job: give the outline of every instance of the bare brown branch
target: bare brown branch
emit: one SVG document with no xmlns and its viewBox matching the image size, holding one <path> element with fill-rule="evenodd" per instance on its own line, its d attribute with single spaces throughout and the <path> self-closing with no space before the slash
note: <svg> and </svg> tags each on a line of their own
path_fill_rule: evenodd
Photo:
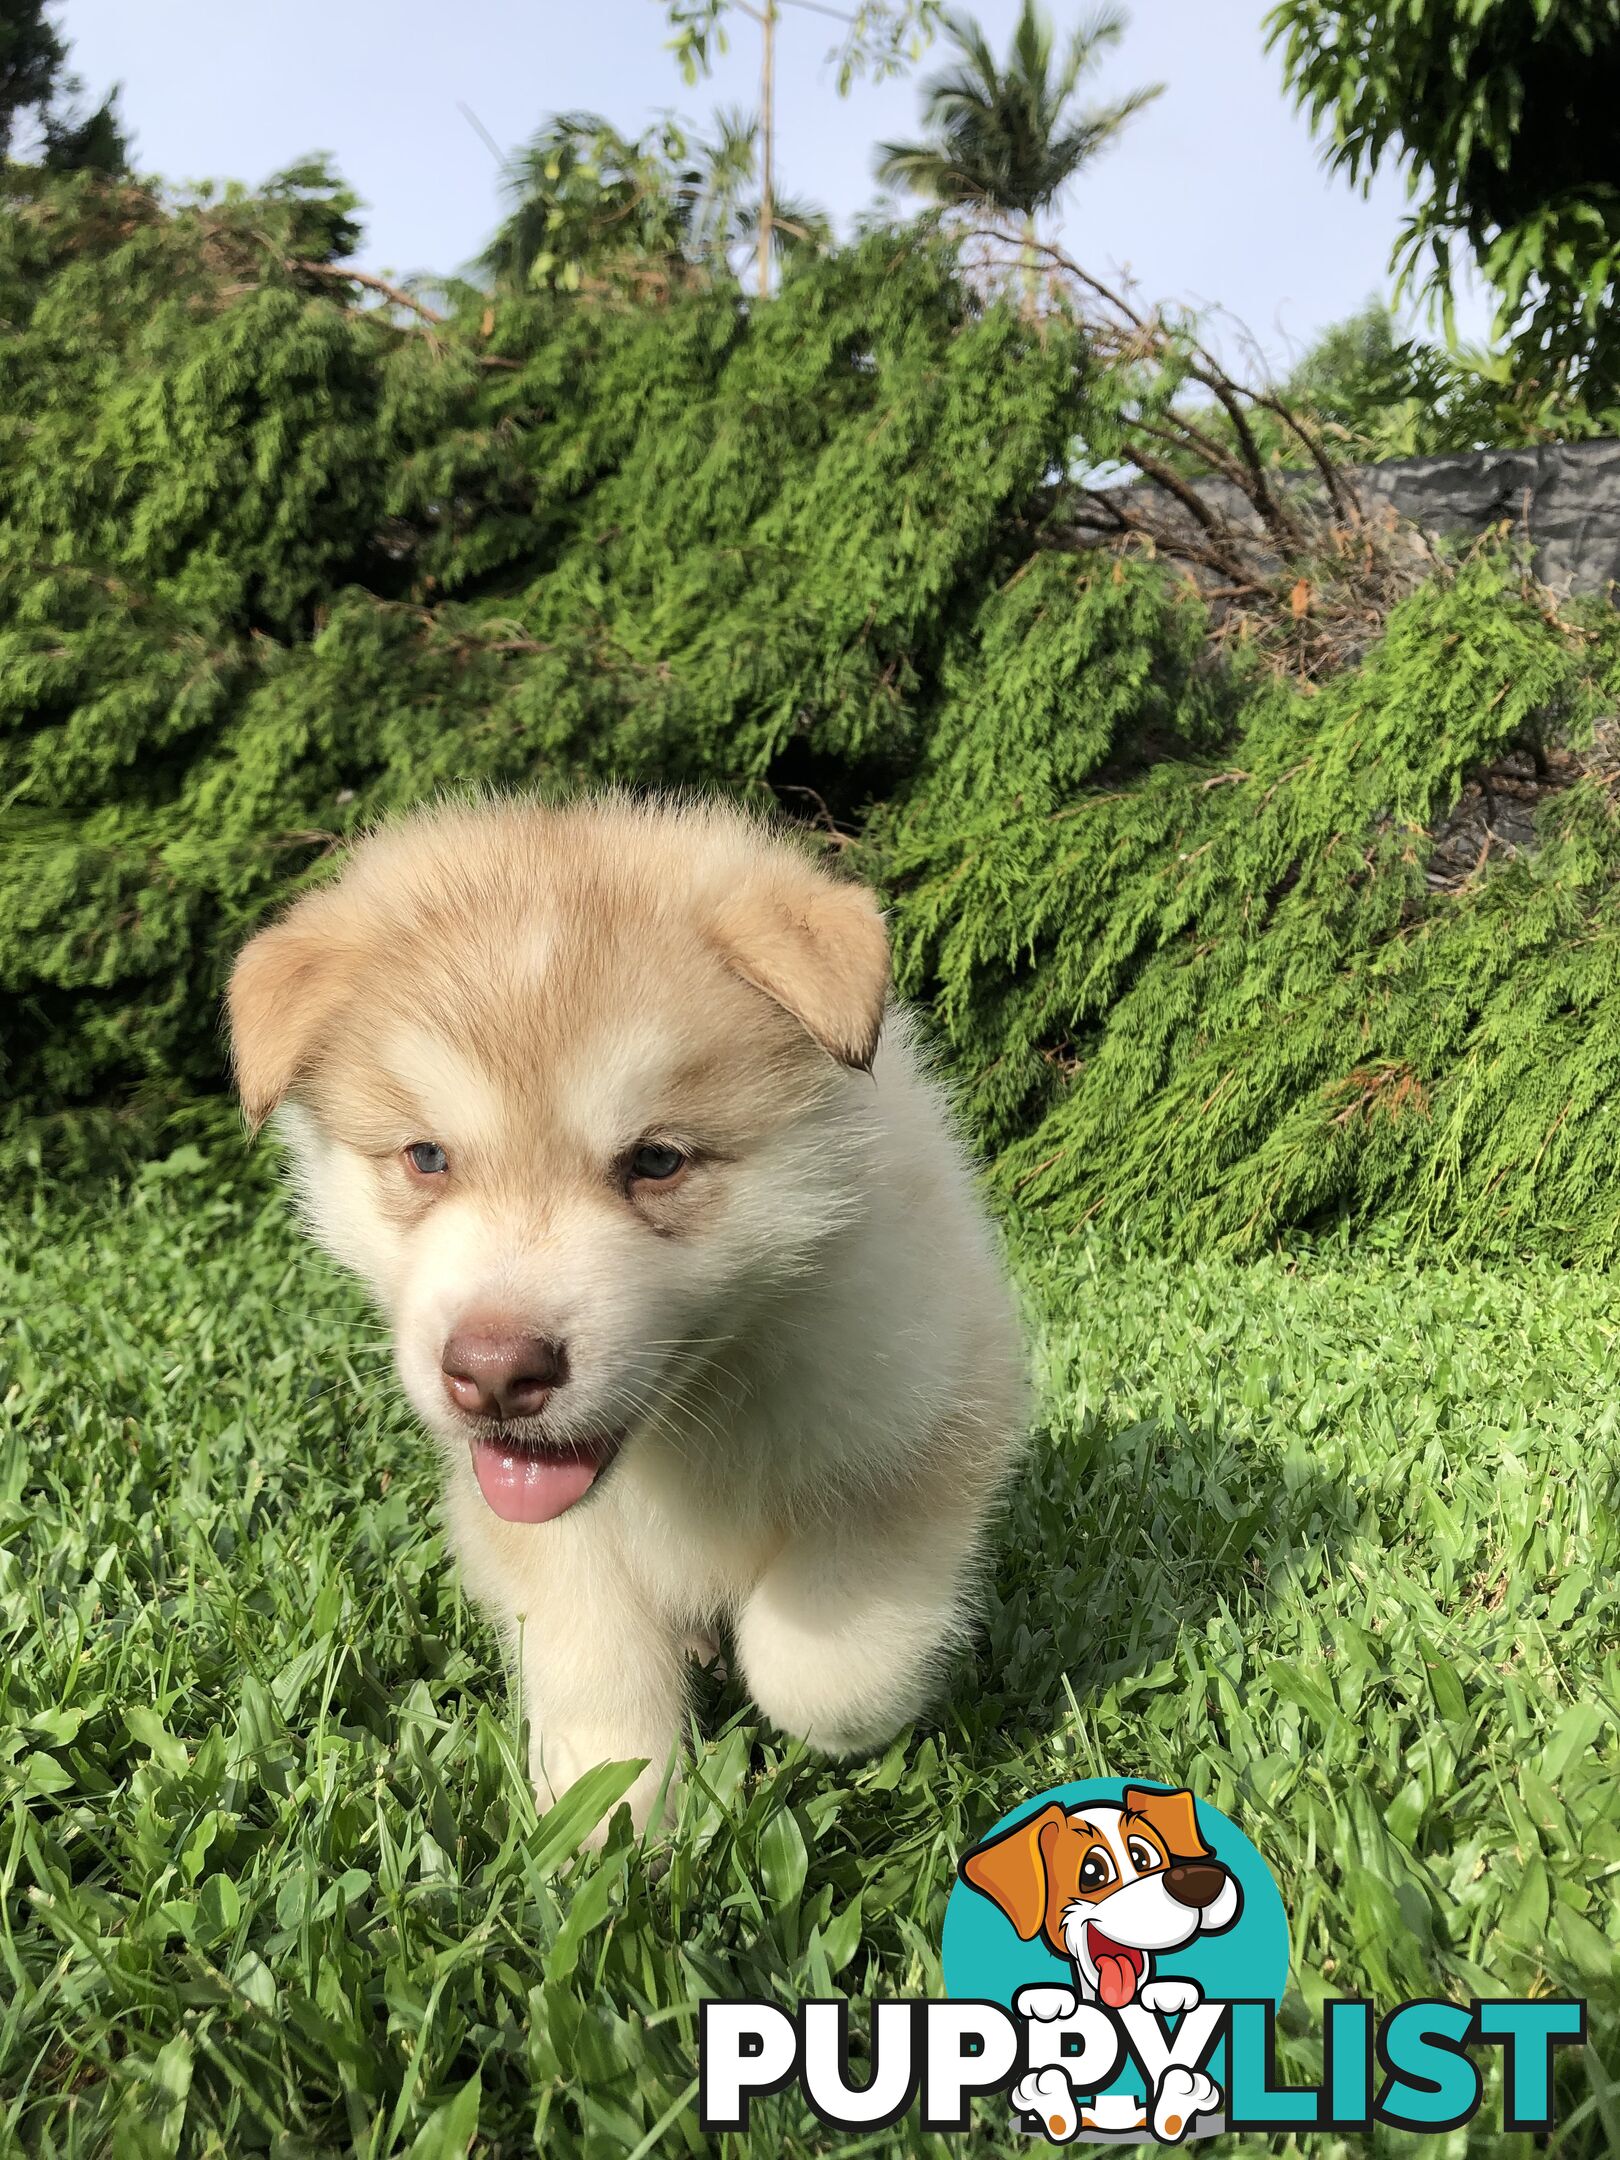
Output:
<svg viewBox="0 0 1620 2160">
<path fill-rule="evenodd" d="M 392 304 L 413 312 L 432 331 L 447 325 L 448 319 L 406 290 L 371 273 L 340 264 L 330 264 L 296 258 L 286 258 L 284 267 L 292 272 L 355 285 L 378 293 Z M 472 354 L 475 364 L 488 369 L 517 370 L 521 363 L 505 355 Z M 360 313 L 371 311 L 351 310 Z"/>
<path fill-rule="evenodd" d="M 447 319 L 403 288 L 392 284 L 374 274 L 343 265 L 292 258 L 285 263 L 289 271 L 356 285 L 379 293 L 393 304 L 410 310 L 430 325 L 442 326 Z"/>
</svg>

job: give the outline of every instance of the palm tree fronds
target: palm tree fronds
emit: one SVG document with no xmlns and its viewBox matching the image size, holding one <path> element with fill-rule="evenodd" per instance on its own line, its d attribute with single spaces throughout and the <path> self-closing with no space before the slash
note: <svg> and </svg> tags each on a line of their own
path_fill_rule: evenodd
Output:
<svg viewBox="0 0 1620 2160">
<path fill-rule="evenodd" d="M 717 110 L 709 136 L 693 139 L 671 119 L 639 137 L 626 137 L 601 114 L 576 110 L 553 115 L 508 161 L 502 182 L 512 209 L 475 267 L 498 284 L 573 289 L 655 264 L 684 275 L 732 273 L 731 256 L 758 232 L 759 120 L 741 107 Z M 810 203 L 788 201 L 773 211 L 773 246 L 779 254 L 825 246 L 832 232 L 826 214 Z"/>
<path fill-rule="evenodd" d="M 912 143 L 882 143 L 876 149 L 878 180 L 950 205 L 989 207 L 1033 220 L 1140 110 L 1161 93 L 1163 85 L 1144 86 L 1109 104 L 1069 114 L 1078 82 L 1125 33 L 1124 11 L 1107 6 L 1095 12 L 1072 33 L 1058 61 L 1053 24 L 1034 0 L 1023 0 L 1007 62 L 998 63 L 978 22 L 963 13 L 947 12 L 940 17 L 943 35 L 956 52 L 955 62 L 925 82 L 922 95 L 923 139 Z"/>
</svg>

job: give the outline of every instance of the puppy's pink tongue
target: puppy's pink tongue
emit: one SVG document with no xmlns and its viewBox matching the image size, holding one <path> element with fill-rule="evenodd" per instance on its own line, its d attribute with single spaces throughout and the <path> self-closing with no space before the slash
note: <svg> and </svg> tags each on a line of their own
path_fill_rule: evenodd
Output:
<svg viewBox="0 0 1620 2160">
<path fill-rule="evenodd" d="M 1121 2009 L 1131 2002 L 1135 1988 L 1135 1967 L 1129 1958 L 1117 1954 L 1103 1954 L 1097 1960 L 1099 1993 L 1103 2002 L 1111 2008 Z"/>
<path fill-rule="evenodd" d="M 582 1499 L 598 1475 L 600 1461 L 584 1453 L 549 1456 L 504 1449 L 499 1444 L 479 1440 L 472 1444 L 473 1465 L 483 1497 L 496 1515 L 513 1523 L 538 1524 L 557 1518 Z"/>
</svg>

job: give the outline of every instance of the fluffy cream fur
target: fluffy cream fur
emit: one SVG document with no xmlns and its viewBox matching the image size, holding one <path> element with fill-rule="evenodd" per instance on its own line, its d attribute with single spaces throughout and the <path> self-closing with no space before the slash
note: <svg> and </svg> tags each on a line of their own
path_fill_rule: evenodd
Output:
<svg viewBox="0 0 1620 2160">
<path fill-rule="evenodd" d="M 304 900 L 246 947 L 231 983 L 232 1046 L 249 1119 L 279 1115 L 314 1235 L 366 1281 L 391 1324 L 402 1384 L 442 1451 L 450 1525 L 469 1587 L 517 1642 L 541 1800 L 604 1759 L 648 1758 L 631 1806 L 644 1823 L 682 1733 L 689 1635 L 727 1625 L 751 1694 L 770 1721 L 833 1754 L 877 1746 L 923 1707 L 966 1614 L 986 1514 L 1014 1459 L 1023 1416 L 1018 1338 L 997 1252 L 941 1095 L 887 991 L 887 945 L 874 901 L 762 824 L 720 806 L 641 804 L 617 796 L 556 811 L 526 802 L 440 809 L 387 828 L 358 845 L 336 882 Z M 536 1444 L 567 1449 L 613 1431 L 623 1445 L 582 1501 L 540 1525 L 501 1520 L 485 1502 L 471 1462 L 482 1428 L 446 1395 L 440 1353 L 468 1316 L 493 1314 L 567 1347 L 568 1376 L 531 1424 Z M 639 1144 L 677 1147 L 686 1166 L 665 1188 L 625 1169 Z M 403 1151 L 425 1140 L 445 1150 L 443 1176 L 415 1176 Z"/>
</svg>

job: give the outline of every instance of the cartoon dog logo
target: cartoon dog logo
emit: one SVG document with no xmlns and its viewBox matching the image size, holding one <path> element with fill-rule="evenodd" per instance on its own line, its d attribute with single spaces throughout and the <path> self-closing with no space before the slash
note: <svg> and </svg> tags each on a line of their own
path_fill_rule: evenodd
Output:
<svg viewBox="0 0 1620 2160">
<path fill-rule="evenodd" d="M 1076 1992 L 1049 1985 L 1020 1989 L 1016 2006 L 1024 2017 L 1069 2018 L 1082 2000 L 1120 2011 L 1135 2003 L 1161 2016 L 1176 2017 L 1203 2000 L 1195 1981 L 1154 1975 L 1157 1957 L 1233 1927 L 1242 1909 L 1242 1888 L 1200 1835 L 1192 1793 L 1127 1785 L 1120 1802 L 1095 1802 L 1069 1811 L 1055 1802 L 967 1854 L 959 1869 L 964 1882 L 999 1907 L 1024 1942 L 1042 1939 L 1071 1966 Z M 1208 2075 L 1171 2066 L 1145 2104 L 1106 2094 L 1091 2109 L 1075 2110 L 1064 2073 L 1049 2069 L 1021 2080 L 1012 2095 L 1014 2106 L 1034 2115 L 1059 2139 L 1081 2128 L 1110 2132 L 1148 2129 L 1163 2142 L 1175 2142 L 1222 2101 L 1220 2090 Z"/>
</svg>

